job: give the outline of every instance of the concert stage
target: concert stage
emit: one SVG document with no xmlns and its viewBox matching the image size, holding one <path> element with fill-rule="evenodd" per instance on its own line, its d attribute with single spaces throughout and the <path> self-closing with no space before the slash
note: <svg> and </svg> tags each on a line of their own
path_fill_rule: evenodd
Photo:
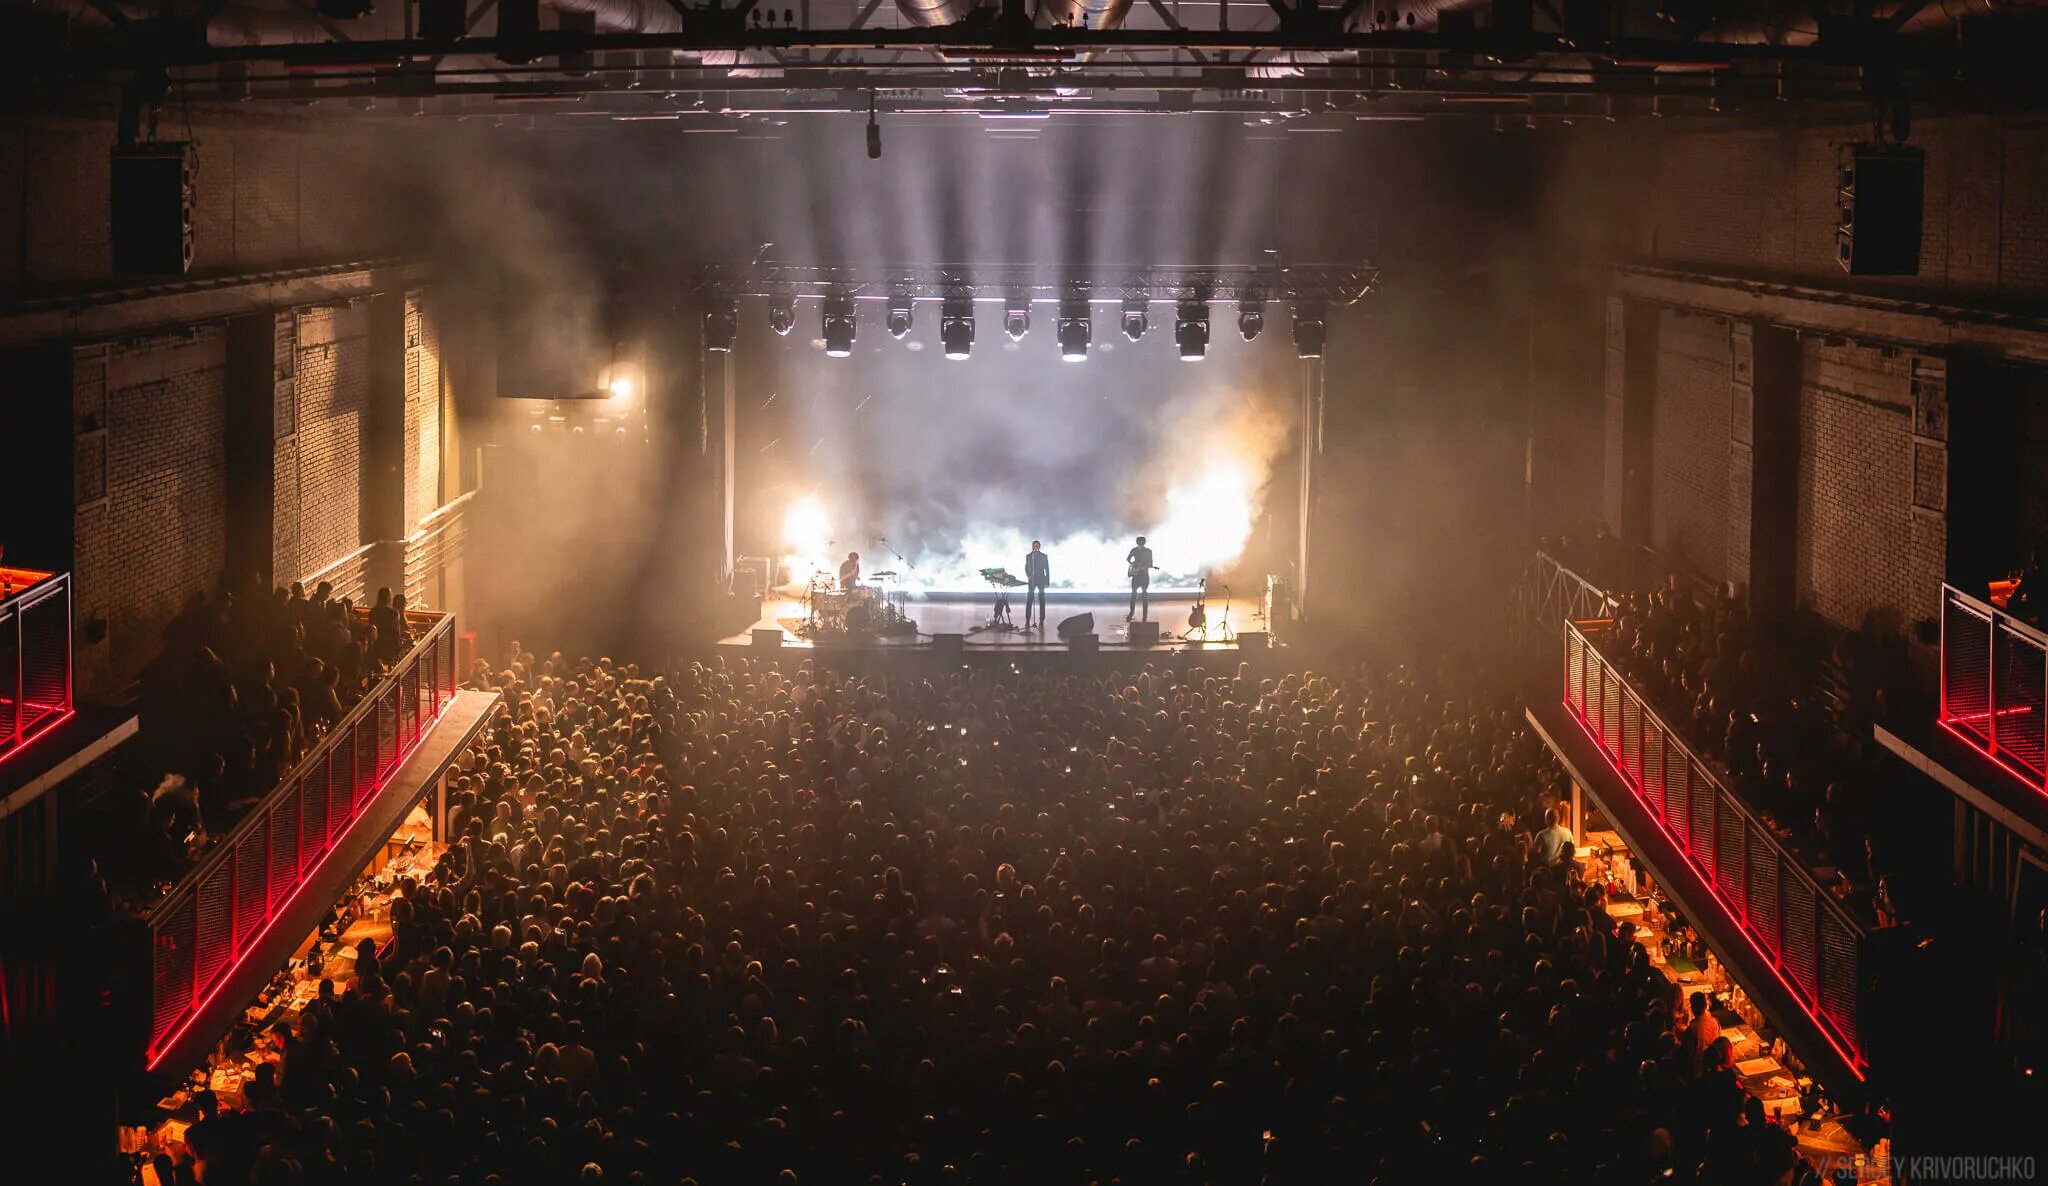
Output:
<svg viewBox="0 0 2048 1186">
<path fill-rule="evenodd" d="M 1198 596 L 1195 590 L 1155 591 L 1149 617 L 1160 626 L 1157 644 L 1132 643 L 1126 616 L 1128 593 L 1053 590 L 1049 597 L 1051 626 L 1023 631 L 1023 590 L 1011 592 L 1011 617 L 1021 628 L 1006 630 L 988 626 L 995 599 L 991 592 L 904 594 L 899 604 L 917 631 L 892 634 L 827 633 L 803 638 L 806 608 L 802 598 L 777 595 L 766 600 L 754 629 L 781 631 L 783 650 L 883 653 L 910 653 L 935 650 L 937 635 L 960 635 L 963 655 L 1064 655 L 1071 650 L 1055 629 L 1063 619 L 1085 613 L 1093 614 L 1100 653 L 1157 654 L 1185 652 L 1235 653 L 1244 648 L 1240 636 L 1253 633 L 1261 643 L 1269 637 L 1259 601 L 1239 599 L 1228 604 L 1228 622 L 1223 617 L 1226 604 L 1219 596 L 1207 601 L 1208 633 L 1188 630 L 1189 612 Z M 755 642 L 748 630 L 719 640 L 721 649 L 750 649 Z"/>
</svg>

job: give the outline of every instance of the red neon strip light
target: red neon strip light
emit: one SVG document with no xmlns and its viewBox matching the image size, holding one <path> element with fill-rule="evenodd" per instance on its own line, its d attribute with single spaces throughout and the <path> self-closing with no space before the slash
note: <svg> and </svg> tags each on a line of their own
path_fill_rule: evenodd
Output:
<svg viewBox="0 0 2048 1186">
<path fill-rule="evenodd" d="M 242 954 L 224 965 L 212 988 L 201 1001 L 191 1008 L 182 1023 L 157 1046 L 145 1066 L 146 1071 L 155 1071 L 171 1050 L 220 994 L 254 948 L 260 944 L 311 884 L 312 878 L 304 875 L 284 901 L 272 911 L 269 920 L 244 944 Z M 364 808 L 390 784 L 384 774 L 395 771 L 415 750 L 427 731 L 422 726 L 408 745 L 385 771 L 378 774 L 376 784 L 364 802 Z M 365 809 L 352 819 L 339 837 L 333 840 L 314 867 L 324 863 L 333 853 L 369 816 Z M 437 705 L 433 716 L 421 724 L 436 722 L 451 699 Z"/>
<path fill-rule="evenodd" d="M 1747 930 L 1740 915 L 1734 912 L 1714 881 L 1696 861 L 1688 845 L 1681 842 L 1669 829 L 1661 815 L 1647 800 L 1628 774 L 1609 752 L 1578 709 L 1565 699 L 1564 704 L 1568 712 L 1595 744 L 1596 749 L 1621 778 L 1624 784 L 1650 812 L 1652 820 L 1672 843 L 1680 855 L 1701 879 L 1711 898 L 1715 899 L 1743 939 L 1762 959 L 1766 967 L 1786 989 L 1797 1007 L 1814 1022 L 1822 1036 L 1843 1060 L 1859 1082 L 1868 1079 L 1861 1068 L 1865 1060 L 1838 1041 L 1829 1024 L 1817 1010 L 1807 1007 L 1799 991 L 1777 967 L 1776 960 L 1767 953 Z"/>
<path fill-rule="evenodd" d="M 2002 748 L 1995 749 L 1987 746 L 1984 742 L 1959 728 L 1950 719 L 1937 717 L 1936 724 L 1966 745 L 1969 749 L 1989 759 L 2035 792 L 2048 795 L 2048 787 L 2043 787 L 2043 774 L 2028 767 L 2020 760 L 2011 756 Z"/>
<path fill-rule="evenodd" d="M 59 715 L 39 721 L 31 730 L 23 734 L 21 741 L 4 750 L 0 750 L 0 763 L 11 761 L 27 750 L 31 744 L 52 732 L 56 727 L 72 719 L 76 714 L 75 709 L 66 709 Z"/>
</svg>

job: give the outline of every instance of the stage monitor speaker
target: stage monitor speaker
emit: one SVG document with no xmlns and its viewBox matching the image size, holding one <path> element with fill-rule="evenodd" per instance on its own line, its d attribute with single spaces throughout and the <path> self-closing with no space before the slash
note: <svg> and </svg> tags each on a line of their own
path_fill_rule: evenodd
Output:
<svg viewBox="0 0 2048 1186">
<path fill-rule="evenodd" d="M 1908 276 L 1918 274 L 1923 215 L 1924 151 L 1901 144 L 1852 143 L 1841 146 L 1838 157 L 1838 263 L 1851 275 Z"/>
<path fill-rule="evenodd" d="M 1158 621 L 1135 621 L 1130 623 L 1128 640 L 1131 645 L 1144 646 L 1158 645 L 1160 630 Z"/>
<path fill-rule="evenodd" d="M 751 630 L 752 646 L 757 649 L 777 649 L 783 645 L 785 635 L 781 627 L 769 627 L 767 628 L 755 628 Z"/>
<path fill-rule="evenodd" d="M 958 660 L 964 656 L 964 635 L 959 633 L 937 633 L 932 635 L 933 651 L 938 657 L 949 662 Z"/>
<path fill-rule="evenodd" d="M 194 179 L 188 142 L 152 142 L 115 147 L 112 153 L 110 177 L 111 240 L 114 271 L 124 273 L 154 275 L 181 275 L 189 271 L 194 258 Z"/>
<path fill-rule="evenodd" d="M 1261 631 L 1239 632 L 1236 637 L 1237 644 L 1242 651 L 1266 651 L 1269 646 L 1269 633 Z"/>
<path fill-rule="evenodd" d="M 1078 634 L 1092 634 L 1095 630 L 1095 623 L 1092 613 L 1081 613 L 1064 619 L 1056 628 L 1056 634 L 1064 640 Z"/>
</svg>

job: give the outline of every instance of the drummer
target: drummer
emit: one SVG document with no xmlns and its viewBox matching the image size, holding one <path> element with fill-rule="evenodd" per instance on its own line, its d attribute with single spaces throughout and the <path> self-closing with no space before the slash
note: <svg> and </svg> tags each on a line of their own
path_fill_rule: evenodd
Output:
<svg viewBox="0 0 2048 1186">
<path fill-rule="evenodd" d="M 859 587 L 860 569 L 860 556 L 857 551 L 849 552 L 844 562 L 840 565 L 838 573 L 838 582 L 841 590 L 851 590 Z"/>
</svg>

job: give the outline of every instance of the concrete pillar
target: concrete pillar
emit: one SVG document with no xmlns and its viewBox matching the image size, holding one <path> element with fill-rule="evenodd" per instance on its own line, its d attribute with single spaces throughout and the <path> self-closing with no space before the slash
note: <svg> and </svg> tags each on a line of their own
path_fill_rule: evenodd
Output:
<svg viewBox="0 0 2048 1186">
<path fill-rule="evenodd" d="M 1651 545 L 1652 419 L 1654 412 L 1659 323 L 1656 305 L 1612 296 L 1608 301 L 1607 327 L 1604 518 L 1609 531 L 1626 543 L 1643 546 Z"/>
<path fill-rule="evenodd" d="M 367 591 L 386 586 L 400 591 L 404 584 L 405 491 L 404 487 L 405 427 L 405 293 L 376 294 L 369 301 L 367 359 L 369 374 L 362 436 L 361 483 L 362 540 L 374 544 L 365 569 Z"/>
<path fill-rule="evenodd" d="M 1759 617 L 1781 616 L 1796 610 L 1797 592 L 1798 473 L 1801 348 L 1797 334 L 1783 327 L 1760 323 L 1737 326 L 1737 340 L 1748 347 L 1748 397 L 1735 405 L 1739 419 L 1746 419 L 1750 445 L 1749 495 L 1739 504 L 1730 491 L 1730 535 L 1740 520 L 1744 536 L 1743 555 L 1751 612 Z M 1738 369 L 1746 361 L 1738 348 Z M 1734 558 L 1731 550 L 1730 571 L 1733 580 Z M 1747 513 L 1738 517 L 1737 507 L 1744 507 Z"/>
<path fill-rule="evenodd" d="M 276 513 L 277 351 L 276 315 L 268 312 L 233 318 L 228 324 L 224 384 L 224 456 L 226 492 L 225 554 L 227 571 L 237 580 L 253 572 L 260 574 L 265 587 L 294 579 L 300 574 L 275 572 L 274 530 Z"/>
</svg>

